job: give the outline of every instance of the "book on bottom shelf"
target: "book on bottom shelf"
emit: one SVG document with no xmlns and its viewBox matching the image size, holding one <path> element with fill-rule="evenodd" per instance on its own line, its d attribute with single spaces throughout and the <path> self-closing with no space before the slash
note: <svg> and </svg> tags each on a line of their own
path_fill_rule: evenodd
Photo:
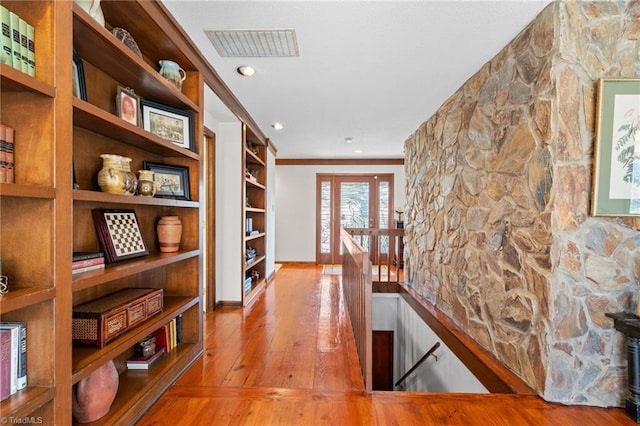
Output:
<svg viewBox="0 0 640 426">
<path fill-rule="evenodd" d="M 164 348 L 167 353 L 183 342 L 182 321 L 182 315 L 179 315 L 157 330 L 153 333 L 152 333 L 155 338 L 155 343 L 157 348 Z"/>
<path fill-rule="evenodd" d="M 10 342 L 8 345 L 4 343 L 0 346 L 1 358 L 4 359 L 8 353 L 9 361 L 9 369 L 10 395 L 27 387 L 27 336 L 26 323 L 22 322 L 0 322 L 0 333 L 10 335 Z M 6 369 L 2 368 L 3 372 Z"/>
<path fill-rule="evenodd" d="M 166 354 L 165 348 L 161 347 L 156 350 L 156 352 L 152 355 L 144 357 L 132 357 L 127 359 L 126 363 L 127 369 L 134 370 L 148 370 L 152 366 L 160 359 Z"/>
<path fill-rule="evenodd" d="M 11 350 L 7 350 L 4 348 L 11 348 L 12 344 L 12 330 L 0 330 L 0 400 L 4 400 L 10 397 L 12 393 L 11 392 Z"/>
</svg>

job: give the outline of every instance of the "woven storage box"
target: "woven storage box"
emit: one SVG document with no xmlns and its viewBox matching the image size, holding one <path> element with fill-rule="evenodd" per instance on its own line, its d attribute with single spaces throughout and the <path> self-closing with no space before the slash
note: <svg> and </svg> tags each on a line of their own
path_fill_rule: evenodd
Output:
<svg viewBox="0 0 640 426">
<path fill-rule="evenodd" d="M 72 327 L 72 342 L 96 346 L 102 348 L 110 341 L 150 317 L 162 311 L 163 307 L 163 289 L 141 289 L 134 288 L 123 290 L 78 306 L 73 308 Z"/>
</svg>

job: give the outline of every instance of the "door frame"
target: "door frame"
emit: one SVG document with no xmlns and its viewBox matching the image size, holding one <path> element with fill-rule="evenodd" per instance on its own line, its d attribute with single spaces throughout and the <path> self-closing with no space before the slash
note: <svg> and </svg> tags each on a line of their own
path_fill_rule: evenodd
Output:
<svg viewBox="0 0 640 426">
<path fill-rule="evenodd" d="M 204 190 L 206 207 L 206 211 L 204 221 L 204 229 L 206 245 L 204 264 L 205 264 L 204 284 L 205 300 L 205 310 L 209 312 L 215 310 L 216 306 L 216 236 L 215 231 L 216 227 L 215 216 L 216 207 L 215 198 L 216 194 L 215 187 L 215 177 L 216 173 L 215 164 L 215 149 L 216 137 L 215 133 L 205 127 L 204 130 L 204 152 L 203 156 L 205 165 L 205 186 Z"/>
<path fill-rule="evenodd" d="M 340 212 L 336 209 L 337 199 L 336 183 L 351 178 L 365 178 L 374 180 L 376 183 L 374 194 L 378 194 L 379 184 L 380 180 L 389 182 L 389 209 L 388 213 L 389 221 L 389 228 L 393 224 L 394 198 L 394 173 L 316 173 L 316 241 L 315 245 L 316 251 L 316 264 L 336 264 L 335 262 L 340 259 L 339 250 L 336 257 L 334 250 L 329 255 L 321 253 L 321 188 L 322 182 L 331 181 L 331 220 L 333 224 L 340 220 Z M 377 196 L 372 202 L 373 216 L 376 224 L 379 217 L 379 200 Z M 332 232 L 330 246 L 333 248 L 336 238 L 339 240 L 341 234 Z M 330 256 L 330 261 L 327 262 L 326 256 Z"/>
</svg>

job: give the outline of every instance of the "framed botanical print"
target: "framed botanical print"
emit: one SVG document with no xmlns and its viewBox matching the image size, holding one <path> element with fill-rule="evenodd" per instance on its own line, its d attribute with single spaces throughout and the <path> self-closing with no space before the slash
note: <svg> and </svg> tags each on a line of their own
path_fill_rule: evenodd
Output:
<svg viewBox="0 0 640 426">
<path fill-rule="evenodd" d="M 593 189 L 591 201 L 591 215 L 596 216 L 640 216 L 640 79 L 599 79 L 598 88 L 593 178 Z"/>
</svg>

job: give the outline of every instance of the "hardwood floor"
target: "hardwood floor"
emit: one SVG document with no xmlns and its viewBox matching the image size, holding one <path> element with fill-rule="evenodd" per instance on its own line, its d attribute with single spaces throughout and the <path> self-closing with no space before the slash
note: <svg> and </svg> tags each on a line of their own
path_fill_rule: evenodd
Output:
<svg viewBox="0 0 640 426">
<path fill-rule="evenodd" d="M 259 298 L 249 308 L 224 308 L 205 315 L 205 353 L 158 401 L 137 424 L 142 425 L 443 425 L 636 425 L 622 410 L 549 404 L 536 396 L 498 394 L 484 395 L 458 394 L 422 394 L 398 392 L 375 392 L 370 395 L 364 393 L 353 339 L 339 287 L 339 275 L 322 275 L 322 268 L 313 266 L 285 265 Z"/>
</svg>

